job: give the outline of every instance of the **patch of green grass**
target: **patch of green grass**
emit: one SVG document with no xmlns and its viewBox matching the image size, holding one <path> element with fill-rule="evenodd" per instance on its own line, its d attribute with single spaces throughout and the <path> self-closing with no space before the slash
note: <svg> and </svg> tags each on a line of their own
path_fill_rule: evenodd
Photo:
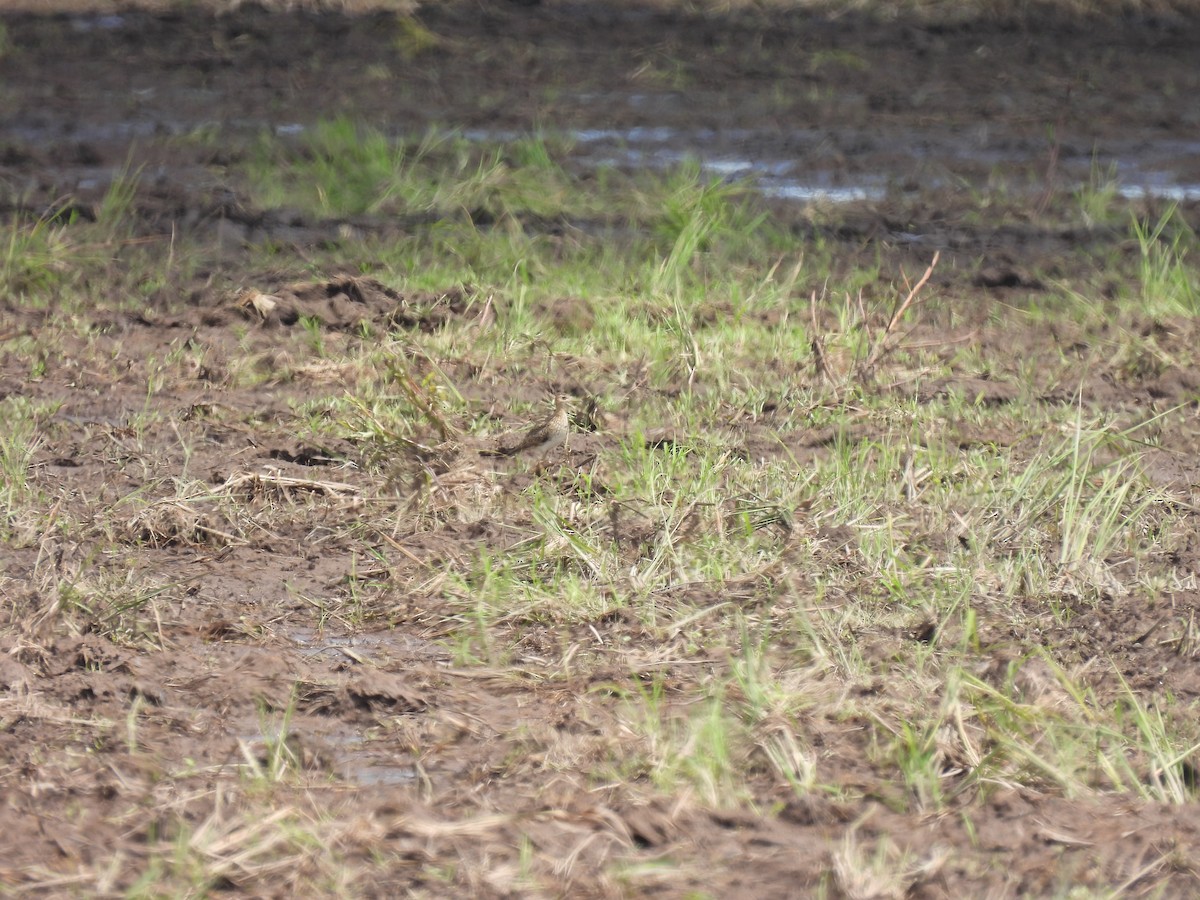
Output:
<svg viewBox="0 0 1200 900">
<path fill-rule="evenodd" d="M 1107 225 L 1113 222 L 1119 186 L 1115 162 L 1102 172 L 1097 162 L 1093 160 L 1088 183 L 1080 187 L 1075 193 L 1081 217 L 1086 227 L 1093 228 Z"/>
<path fill-rule="evenodd" d="M 1196 246 L 1196 235 L 1179 213 L 1177 204 L 1171 204 L 1155 222 L 1135 217 L 1130 228 L 1137 243 L 1140 254 L 1141 299 L 1147 311 L 1158 314 L 1195 315 L 1200 309 L 1200 276 L 1194 266 L 1187 262 L 1188 252 Z"/>
<path fill-rule="evenodd" d="M 19 396 L 9 396 L 0 401 L 0 472 L 4 477 L 3 486 L 10 497 L 17 498 L 27 489 L 30 465 L 39 445 L 36 435 L 39 407 L 27 399 Z"/>
<path fill-rule="evenodd" d="M 319 122 L 292 142 L 264 135 L 253 150 L 247 171 L 255 196 L 264 206 L 297 206 L 328 217 L 379 213 L 418 217 L 433 212 L 458 220 L 468 217 L 498 218 L 516 212 L 553 216 L 564 207 L 567 180 L 545 141 L 533 136 L 503 147 L 472 143 L 452 132 L 431 130 L 419 142 L 392 138 L 377 129 L 349 119 Z"/>
<path fill-rule="evenodd" d="M 0 288 L 6 295 L 20 300 L 35 298 L 39 299 L 65 279 L 70 269 L 71 248 L 67 240 L 64 224 L 53 214 L 46 214 L 29 223 L 14 215 L 8 224 L 6 233 L 0 233 Z"/>
<path fill-rule="evenodd" d="M 144 235 L 138 198 L 141 188 L 140 169 L 130 161 L 115 173 L 103 195 L 89 205 L 68 196 L 57 199 L 39 213 L 26 210 L 13 214 L 6 225 L 0 225 L 0 290 L 16 308 L 42 310 L 52 308 L 58 320 L 74 314 L 84 321 L 102 309 L 135 310 L 149 319 L 178 295 L 178 285 L 186 283 L 202 260 L 192 239 L 180 238 L 176 233 Z"/>
<path fill-rule="evenodd" d="M 864 252 L 839 269 L 832 221 L 816 222 L 811 239 L 746 188 L 708 179 L 694 163 L 651 173 L 579 173 L 553 135 L 483 145 L 439 132 L 410 143 L 341 119 L 289 140 L 262 138 L 245 174 L 256 201 L 333 221 L 363 215 L 365 224 L 317 247 L 254 249 L 235 259 L 248 283 L 348 270 L 371 274 L 421 308 L 425 289 L 466 298 L 443 318 L 388 319 L 349 331 L 309 316 L 292 326 L 204 323 L 152 345 L 90 326 L 74 299 L 40 332 L 5 339 L 10 371 L 112 387 L 119 413 L 51 423 L 15 393 L 0 404 L 7 585 L 25 574 L 37 625 L 57 634 L 92 633 L 131 649 L 168 645 L 188 587 L 155 574 L 164 559 L 211 565 L 228 548 L 250 560 L 291 553 L 276 621 L 355 632 L 384 626 L 429 645 L 421 690 L 436 694 L 455 678 L 487 687 L 440 694 L 437 715 L 391 710 L 370 727 L 404 733 L 415 757 L 439 761 L 470 741 L 471 798 L 518 780 L 548 808 L 569 778 L 595 792 L 597 809 L 750 807 L 765 817 L 794 803 L 882 801 L 894 815 L 971 817 L 1003 786 L 1079 798 L 1181 803 L 1194 799 L 1195 711 L 1147 679 L 1127 678 L 1135 635 L 1119 635 L 1119 661 L 1068 635 L 1077 623 L 1122 604 L 1175 604 L 1194 590 L 1193 572 L 1169 558 L 1194 528 L 1188 497 L 1153 476 L 1156 458 L 1191 458 L 1194 426 L 1186 396 L 1148 412 L 1141 394 L 1111 403 L 1091 378 L 1155 379 L 1197 363 L 1185 323 L 1136 330 L 1132 299 L 1147 301 L 1153 321 L 1190 310 L 1192 236 L 1176 212 L 1135 228 L 1137 268 L 1107 271 L 1128 291 L 1111 308 L 1086 279 L 1054 287 L 1055 298 L 1031 311 L 931 287 L 928 304 L 887 248 Z M 52 217 L 14 225 L 2 277 L 29 305 L 99 273 L 113 290 L 148 283 L 138 302 L 162 301 L 189 265 L 168 242 L 127 245 L 137 194 L 128 174 L 115 181 L 93 230 Z M 228 871 L 213 844 L 266 866 L 317 839 L 287 816 L 260 830 L 239 813 L 207 820 L 167 817 L 146 876 L 207 891 Z M 901 894 L 941 863 L 847 826 L 824 858 L 827 892 Z M 242 745 L 240 801 L 259 811 L 303 781 L 291 709 L 261 716 L 262 742 Z M 566 389 L 596 427 L 549 456 L 496 460 L 477 451 Z M 537 815 L 501 825 L 512 883 L 530 887 L 546 869 Z M 69 492 L 35 463 L 47 446 L 105 471 L 97 496 Z M 125 751 L 144 754 L 148 709 L 138 701 L 127 711 Z M 429 809 L 449 794 L 468 807 L 449 768 L 422 786 Z M 384 824 L 434 845 L 457 824 L 420 822 Z M 239 640 L 269 640 L 267 614 L 248 601 Z M 1167 624 L 1177 655 L 1195 655 L 1194 622 Z M 425 874 L 460 884 L 466 862 L 444 855 Z M 504 714 L 482 725 L 466 709 L 491 690 Z M 1070 215 L 1106 216 L 1101 183 Z M 92 237 L 109 260 L 93 267 L 81 250 Z M 1161 675 L 1164 641 L 1141 647 Z M 369 654 L 345 655 L 365 672 Z"/>
<path fill-rule="evenodd" d="M 752 794 L 751 783 L 766 771 L 797 795 L 823 789 L 821 760 L 796 722 L 799 709 L 835 719 L 830 703 L 882 671 L 897 677 L 881 701 L 853 705 L 878 723 L 874 764 L 900 783 L 905 808 L 938 810 L 963 792 L 986 790 L 989 772 L 1073 793 L 1090 789 L 1096 756 L 1082 760 L 1071 723 L 1008 697 L 964 674 L 985 652 L 978 613 L 979 589 L 1014 598 L 1069 592 L 1096 602 L 1125 576 L 1119 567 L 1145 554 L 1150 501 L 1138 467 L 1139 446 L 1125 427 L 1085 421 L 1077 408 L 1036 408 L 1038 378 L 1054 378 L 970 346 L 948 360 L 884 328 L 904 291 L 880 283 L 879 270 L 858 271 L 830 288 L 826 262 L 785 264 L 777 254 L 776 231 L 740 190 L 705 180 L 686 166 L 659 181 L 611 182 L 628 194 L 610 208 L 637 226 L 621 235 L 582 232 L 557 243 L 523 229 L 451 221 L 372 251 L 394 284 L 415 287 L 468 281 L 505 304 L 497 328 L 455 323 L 418 341 L 427 358 L 469 360 L 488 372 L 492 389 L 533 371 L 550 381 L 566 378 L 566 361 L 592 355 L 602 360 L 614 409 L 640 369 L 643 388 L 619 439 L 603 445 L 587 473 L 544 468 L 514 501 L 491 475 L 473 475 L 470 493 L 452 493 L 440 475 L 425 479 L 413 503 L 417 522 L 504 521 L 514 536 L 503 551 L 481 548 L 451 575 L 443 595 L 453 656 L 460 665 L 515 666 L 530 632 L 571 647 L 574 633 L 622 610 L 680 654 L 725 656 L 714 680 L 696 679 L 676 697 L 658 680 L 623 694 L 634 755 L 618 777 L 647 777 L 664 793 L 692 792 L 714 806 Z M 378 350 L 348 366 L 361 368 L 342 410 L 319 427 L 378 446 L 381 460 L 430 441 L 445 420 L 469 438 L 490 431 L 447 368 L 395 370 Z M 968 372 L 1021 380 L 1016 409 L 993 409 L 972 394 L 953 391 L 921 403 L 883 391 L 862 365 L 869 359 L 901 382 Z M 809 348 L 817 326 L 805 297 L 822 284 L 817 304 L 840 379 L 832 398 L 815 382 Z M 928 624 L 928 637 L 882 661 L 867 636 L 912 627 L 913 617 Z M 563 296 L 583 298 L 590 316 L 578 331 L 559 330 L 547 321 L 548 304 Z M 946 423 L 988 429 L 1035 443 L 957 448 Z M 747 454 L 729 423 L 771 419 L 778 442 Z M 787 443 L 814 427 L 832 428 L 833 437 L 813 461 L 797 463 Z M 821 672 L 830 683 L 812 695 L 787 682 L 787 672 Z M 1037 735 L 1054 735 L 1062 750 L 1051 760 L 1034 758 Z M 824 530 L 837 528 L 849 535 L 832 566 Z M 648 442 L 646 433 L 667 424 L 677 437 L 669 447 Z M 539 144 L 516 153 L 536 168 L 550 165 Z M 777 605 L 777 612 L 751 605 L 757 637 L 747 630 L 744 603 Z M 573 652 L 558 676 L 589 665 Z M 1115 712 L 1091 705 L 1115 735 Z M 635 532 L 641 544 L 632 559 L 627 544 Z"/>
<path fill-rule="evenodd" d="M 1017 779 L 1030 785 L 1042 780 L 1072 797 L 1081 797 L 1099 789 L 1129 792 L 1155 802 L 1185 804 L 1195 799 L 1195 783 L 1187 762 L 1198 749 L 1196 728 L 1190 726 L 1187 713 L 1167 697 L 1165 709 L 1148 707 L 1121 679 L 1123 691 L 1110 706 L 1099 700 L 1094 692 L 1061 667 L 1041 664 L 1044 653 L 1010 665 L 1008 679 L 998 688 L 966 676 L 963 696 L 970 701 L 970 714 L 982 727 L 980 747 L 986 749 L 985 768 L 988 778 Z M 1023 669 L 1039 674 L 1016 681 Z"/>
</svg>

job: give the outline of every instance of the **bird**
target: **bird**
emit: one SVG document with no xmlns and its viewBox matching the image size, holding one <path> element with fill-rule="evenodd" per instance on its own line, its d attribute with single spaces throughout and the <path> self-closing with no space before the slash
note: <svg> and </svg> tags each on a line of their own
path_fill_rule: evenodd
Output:
<svg viewBox="0 0 1200 900">
<path fill-rule="evenodd" d="M 561 393 L 554 396 L 554 410 L 541 420 L 520 431 L 499 440 L 496 448 L 480 450 L 482 456 L 500 456 L 509 457 L 528 450 L 535 450 L 538 455 L 543 455 L 565 443 L 570 431 L 570 395 Z"/>
</svg>

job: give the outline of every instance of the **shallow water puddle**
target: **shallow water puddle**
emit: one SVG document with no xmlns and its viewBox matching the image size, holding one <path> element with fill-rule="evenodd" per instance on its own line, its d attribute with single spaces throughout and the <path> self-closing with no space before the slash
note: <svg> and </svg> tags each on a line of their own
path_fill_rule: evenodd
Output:
<svg viewBox="0 0 1200 900">
<path fill-rule="evenodd" d="M 994 171 L 1029 182 L 1030 176 L 1055 178 L 1064 189 L 1110 188 L 1125 199 L 1156 198 L 1175 201 L 1200 200 L 1200 182 L 1181 173 L 1200 157 L 1200 142 L 1171 140 L 1158 142 L 1133 141 L 1082 148 L 1059 147 L 1053 173 L 1046 175 L 1051 148 L 1042 142 L 1015 141 L 986 129 L 935 129 L 869 133 L 858 130 L 710 128 L 680 129 L 662 126 L 637 126 L 629 128 L 581 128 L 555 133 L 573 147 L 572 159 L 587 166 L 661 170 L 692 161 L 705 172 L 732 182 L 753 182 L 766 196 L 795 201 L 844 203 L 884 199 L 890 187 L 902 183 L 907 193 L 965 182 L 986 184 Z M 477 142 L 510 142 L 529 136 L 510 130 L 467 129 L 462 135 Z"/>
</svg>

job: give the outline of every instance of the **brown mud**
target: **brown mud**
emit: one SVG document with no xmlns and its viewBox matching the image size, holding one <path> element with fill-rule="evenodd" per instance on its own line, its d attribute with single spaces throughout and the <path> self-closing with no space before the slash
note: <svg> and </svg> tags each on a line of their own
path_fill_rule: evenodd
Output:
<svg viewBox="0 0 1200 900">
<path fill-rule="evenodd" d="M 999 784 L 967 812 L 914 813 L 865 759 L 866 723 L 814 710 L 809 725 L 825 779 L 841 791 L 798 798 L 766 775 L 732 811 L 660 795 L 646 779 L 596 784 L 586 772 L 597 759 L 621 755 L 615 685 L 688 683 L 705 665 L 685 639 L 615 610 L 578 625 L 564 663 L 563 626 L 513 614 L 522 658 L 500 667 L 457 665 L 453 646 L 465 623 L 443 573 L 520 541 L 527 512 L 502 523 L 427 512 L 412 520 L 402 471 L 370 476 L 364 449 L 351 440 L 314 445 L 295 439 L 295 407 L 338 381 L 312 354 L 301 321 L 318 316 L 340 347 L 354 347 L 360 321 L 420 335 L 483 313 L 463 286 L 409 296 L 342 273 L 313 279 L 249 269 L 243 243 L 317 247 L 346 223 L 248 207 L 223 178 L 227 150 L 183 137 L 214 123 L 249 135 L 349 115 L 399 135 L 441 125 L 498 134 L 536 129 L 671 129 L 664 142 L 683 152 L 786 159 L 824 185 L 882 184 L 884 195 L 828 218 L 782 203 L 800 239 L 835 241 L 849 270 L 861 262 L 911 270 L 943 251 L 936 284 L 972 312 L 913 333 L 913 341 L 976 339 L 997 369 L 918 386 L 918 400 L 958 392 L 984 404 L 1073 402 L 1080 383 L 1018 381 L 1033 368 L 1015 357 L 1089 360 L 1081 395 L 1090 410 L 1145 411 L 1195 403 L 1200 378 L 1178 364 L 1199 335 L 1188 321 L 1162 327 L 1154 366 L 1118 365 L 1095 334 L 1048 334 L 1044 326 L 988 330 L 993 308 L 1024 303 L 1058 279 L 1083 279 L 1096 257 L 1130 252 L 1123 228 L 1047 226 L 1033 212 L 1044 192 L 1085 180 L 1093 162 L 1121 161 L 1172 186 L 1200 184 L 1200 20 L 1178 13 L 1090 19 L 1051 14 L 952 21 L 753 10 L 704 14 L 623 3 L 428 3 L 417 16 L 434 41 L 419 52 L 398 51 L 407 33 L 387 14 L 109 5 L 67 13 L 6 12 L 7 50 L 0 58 L 0 177 L 5 215 L 46 207 L 67 194 L 86 217 L 122 165 L 142 167 L 134 211 L 142 238 L 165 243 L 176 232 L 212 242 L 211 266 L 155 289 L 141 314 L 114 312 L 119 298 L 96 297 L 96 314 L 48 360 L 30 360 L 20 341 L 55 322 L 55 311 L 23 309 L 0 297 L 0 395 L 60 405 L 39 427 L 33 481 L 60 500 L 48 519 L 4 548 L 0 584 L 8 624 L 0 634 L 0 891 L 71 896 L 128 895 L 151 885 L 180 838 L 205 865 L 211 893 L 276 897 L 316 891 L 361 896 L 804 896 L 825 888 L 857 897 L 900 895 L 834 872 L 852 839 L 869 848 L 885 836 L 905 859 L 935 861 L 900 878 L 905 897 L 1061 896 L 1071 889 L 1200 893 L 1200 812 L 1112 794 L 1080 799 Z M 996 661 L 980 678 L 1004 679 L 1007 648 L 1049 645 L 1063 667 L 1110 659 L 1094 690 L 1118 691 L 1117 673 L 1138 692 L 1200 700 L 1200 668 L 1180 647 L 1191 631 L 1200 592 L 1183 589 L 1080 607 L 1067 626 L 1034 597 L 1019 633 L 981 599 L 979 640 Z M 273 787 L 276 816 L 251 825 L 234 813 L 247 771 L 266 771 L 282 757 L 270 738 L 287 711 L 289 780 Z M 1166 489 L 1193 492 L 1198 434 L 1165 434 L 1147 469 Z M 139 592 L 96 633 L 72 628 L 72 601 L 127 589 Z M 1000 174 L 1018 199 L 999 220 L 963 214 Z M 738 424 L 745 453 L 779 453 L 769 412 Z M 514 369 L 505 392 L 469 396 L 499 419 L 523 389 Z M 799 462 L 827 452 L 829 434 L 782 435 Z M 1165 548 L 1163 571 L 1194 573 L 1200 545 Z M 1034 667 L 1023 670 L 1027 695 L 1053 705 L 1057 682 Z M 549 328 L 586 327 L 587 307 L 565 304 L 545 314 Z M 320 831 L 324 846 L 280 845 L 283 824 Z M 391 503 L 391 529 L 363 531 L 364 507 Z M 249 364 L 262 374 L 255 387 L 228 387 L 230 370 Z M 883 657 L 912 634 L 859 636 Z M 182 473 L 209 486 L 200 502 L 175 495 Z M 960 427 L 961 446 L 1019 439 Z M 622 543 L 634 562 L 648 526 L 631 522 Z M 719 587 L 754 610 L 759 584 Z M 576 461 L 610 438 L 589 433 L 570 447 Z M 446 510 L 481 486 L 447 484 Z M 96 533 L 59 533 L 54 520 L 68 515 Z M 272 298 L 268 312 L 236 287 L 250 283 Z M 383 233 L 413 224 L 368 219 L 356 225 Z M 497 489 L 517 493 L 535 474 L 517 474 Z M 835 559 L 847 537 L 831 529 L 825 549 Z M 203 369 L 175 349 L 205 347 Z M 166 381 L 148 400 L 148 378 Z M 104 370 L 79 361 L 117 359 Z"/>
</svg>

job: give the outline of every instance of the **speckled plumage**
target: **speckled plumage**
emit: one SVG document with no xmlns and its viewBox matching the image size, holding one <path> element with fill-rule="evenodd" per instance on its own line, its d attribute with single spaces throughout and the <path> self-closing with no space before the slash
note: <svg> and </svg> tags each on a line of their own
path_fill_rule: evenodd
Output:
<svg viewBox="0 0 1200 900">
<path fill-rule="evenodd" d="M 511 456 L 530 450 L 542 455 L 565 443 L 570 431 L 570 396 L 563 394 L 555 396 L 555 405 L 553 410 L 548 416 L 524 430 L 508 436 L 499 440 L 495 449 L 480 451 L 485 456 Z"/>
</svg>

